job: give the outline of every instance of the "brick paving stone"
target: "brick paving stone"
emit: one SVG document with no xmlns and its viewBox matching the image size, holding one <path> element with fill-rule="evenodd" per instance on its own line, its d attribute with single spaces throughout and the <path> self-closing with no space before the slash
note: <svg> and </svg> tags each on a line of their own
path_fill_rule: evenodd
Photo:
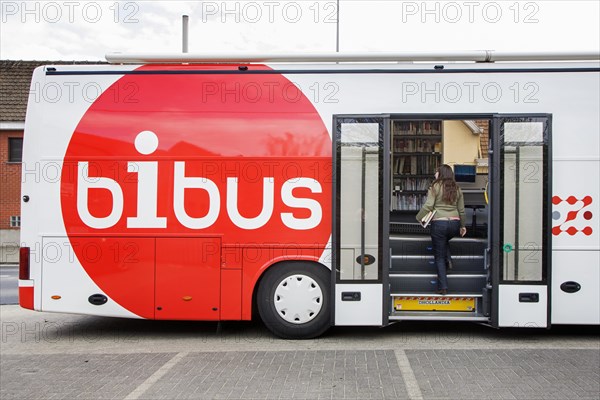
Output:
<svg viewBox="0 0 600 400">
<path fill-rule="evenodd" d="M 560 399 L 564 398 L 597 400 L 600 396 L 600 350 L 566 349 L 539 349 L 479 350 L 405 350 L 424 399 L 460 398 L 465 399 L 522 399 L 535 400 Z"/>
<path fill-rule="evenodd" d="M 157 399 L 169 394 L 173 399 L 216 398 L 263 399 L 401 399 L 409 398 L 393 350 L 330 350 L 324 351 L 225 352 L 201 353 L 190 353 L 174 366 L 152 387 L 144 393 L 143 399 Z M 198 375 L 207 372 L 210 379 L 198 380 Z M 173 385 L 182 385 L 186 390 L 172 390 Z"/>
<path fill-rule="evenodd" d="M 0 358 L 0 398 L 4 400 L 14 399 L 121 399 L 125 397 L 175 355 L 171 353 L 138 353 L 136 354 L 86 354 L 17 355 L 3 354 Z"/>
<path fill-rule="evenodd" d="M 167 364 L 176 354 L 171 352 L 104 354 L 100 351 L 92 354 L 71 354 L 25 355 L 3 354 L 0 358 L 0 399 L 123 399 L 165 365 L 171 367 L 142 394 L 141 399 L 268 399 L 272 400 L 287 399 L 327 400 L 346 399 L 407 399 L 408 395 L 403 377 L 396 358 L 397 351 L 376 349 L 365 350 L 347 349 L 280 351 L 248 351 L 249 346 L 243 350 L 181 353 L 176 363 Z M 598 400 L 600 392 L 600 350 L 596 348 L 545 348 L 488 348 L 482 349 L 403 349 L 424 399 L 449 399 L 538 400 L 571 399 Z"/>
</svg>

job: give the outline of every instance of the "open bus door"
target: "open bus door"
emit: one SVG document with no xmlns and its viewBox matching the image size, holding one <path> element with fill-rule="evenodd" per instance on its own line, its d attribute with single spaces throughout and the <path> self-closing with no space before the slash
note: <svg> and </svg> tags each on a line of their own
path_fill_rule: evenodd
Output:
<svg viewBox="0 0 600 400">
<path fill-rule="evenodd" d="M 496 327 L 549 327 L 551 252 L 551 115 L 498 115 L 493 118 L 491 188 L 490 199 L 492 223 L 489 249 L 492 263 L 492 325 Z"/>
<path fill-rule="evenodd" d="M 387 295 L 387 274 L 383 271 L 388 271 L 390 262 L 388 229 L 389 221 L 389 200 L 384 201 L 389 190 L 389 145 L 389 116 L 345 115 L 333 117 L 333 150 L 334 174 L 333 234 L 332 238 L 333 260 L 332 266 L 333 320 L 336 325 L 370 325 L 377 326 L 386 325 L 388 321 Z"/>
</svg>

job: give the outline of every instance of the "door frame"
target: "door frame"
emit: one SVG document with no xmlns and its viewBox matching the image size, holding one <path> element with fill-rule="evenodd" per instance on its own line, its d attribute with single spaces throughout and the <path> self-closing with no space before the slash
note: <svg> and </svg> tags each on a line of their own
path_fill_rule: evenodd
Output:
<svg viewBox="0 0 600 400">
<path fill-rule="evenodd" d="M 491 220 L 496 222 L 492 224 L 489 237 L 491 262 L 494 267 L 492 271 L 492 296 L 491 323 L 493 327 L 500 328 L 500 311 L 501 305 L 508 306 L 507 299 L 500 298 L 501 287 L 506 288 L 512 287 L 520 292 L 519 286 L 522 286 L 525 292 L 533 288 L 544 287 L 546 295 L 546 328 L 550 328 L 551 307 L 552 243 L 551 237 L 552 217 L 551 201 L 552 197 L 552 115 L 540 113 L 530 114 L 522 114 L 494 114 L 490 126 L 491 179 L 490 192 L 490 209 Z M 542 278 L 538 281 L 530 281 L 508 280 L 502 279 L 503 252 L 504 204 L 504 173 L 503 169 L 504 145 L 504 126 L 505 122 L 540 122 L 544 123 L 543 132 L 543 170 L 541 175 L 543 179 L 542 230 L 542 248 L 541 255 L 542 259 L 541 268 Z M 527 294 L 519 293 L 519 296 Z"/>
<path fill-rule="evenodd" d="M 331 311 L 331 320 L 336 322 L 336 303 L 342 299 L 336 299 L 336 288 L 338 284 L 381 285 L 383 289 L 381 322 L 383 327 L 388 324 L 389 311 L 386 306 L 389 301 L 389 286 L 388 282 L 389 268 L 389 235 L 386 230 L 389 225 L 389 201 L 384 201 L 386 196 L 390 191 L 390 114 L 337 114 L 333 116 L 332 139 L 332 159 L 333 177 L 332 206 L 332 240 Z M 341 144 L 341 124 L 346 122 L 357 123 L 379 123 L 379 142 L 380 146 L 379 163 L 379 221 L 380 225 L 378 243 L 379 250 L 378 259 L 378 278 L 371 280 L 341 280 L 340 275 L 339 263 L 341 222 L 339 214 L 341 207 L 341 180 L 339 179 L 341 171 L 340 158 Z M 361 325 L 361 321 L 356 321 L 356 325 Z"/>
<path fill-rule="evenodd" d="M 332 321 L 335 321 L 336 286 L 339 282 L 338 259 L 340 222 L 338 217 L 339 203 L 339 165 L 337 144 L 339 140 L 341 122 L 345 119 L 363 120 L 376 119 L 383 125 L 383 136 L 385 147 L 380 162 L 380 180 L 383 176 L 381 187 L 384 200 L 380 206 L 380 222 L 384 228 L 389 226 L 389 203 L 386 196 L 390 196 L 390 137 L 391 133 L 390 126 L 392 120 L 426 120 L 430 119 L 447 120 L 472 120 L 483 119 L 489 121 L 489 177 L 490 183 L 488 191 L 490 209 L 489 214 L 488 253 L 486 264 L 491 268 L 491 282 L 492 288 L 491 299 L 490 322 L 492 326 L 498 327 L 501 274 L 501 258 L 499 242 L 501 230 L 501 202 L 500 157 L 504 154 L 501 150 L 501 122 L 543 120 L 545 124 L 545 134 L 547 138 L 544 151 L 544 162 L 545 174 L 543 238 L 544 242 L 543 252 L 544 260 L 542 264 L 543 274 L 543 282 L 530 282 L 524 281 L 516 283 L 524 286 L 529 285 L 544 286 L 547 291 L 546 321 L 548 329 L 550 325 L 551 307 L 551 263 L 552 247 L 550 231 L 551 227 L 552 165 L 552 115 L 543 113 L 521 114 L 475 113 L 405 113 L 395 113 L 393 114 L 339 114 L 333 116 L 332 141 L 333 190 L 332 203 L 332 305 Z M 382 314 L 383 326 L 389 323 L 390 304 L 389 279 L 389 257 L 381 257 L 380 273 L 378 281 L 358 281 L 364 283 L 383 283 Z M 389 234 L 380 234 L 380 254 L 389 254 Z"/>
</svg>

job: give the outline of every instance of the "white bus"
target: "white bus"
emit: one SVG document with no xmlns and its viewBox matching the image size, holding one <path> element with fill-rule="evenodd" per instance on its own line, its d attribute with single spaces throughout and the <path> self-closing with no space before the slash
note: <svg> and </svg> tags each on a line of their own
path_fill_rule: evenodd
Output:
<svg viewBox="0 0 600 400">
<path fill-rule="evenodd" d="M 147 57 L 109 56 L 112 65 L 48 65 L 35 69 L 26 117 L 23 156 L 20 305 L 33 310 L 135 318 L 184 320 L 250 320 L 255 309 L 272 332 L 286 338 L 314 338 L 333 326 L 383 326 L 406 320 L 475 321 L 497 327 L 550 327 L 556 324 L 600 324 L 599 162 L 600 158 L 600 67 L 598 54 L 527 55 L 472 52 L 468 54 L 408 55 L 403 54 L 212 57 L 177 56 Z M 430 234 L 414 219 L 439 164 L 451 165 L 465 198 L 468 235 L 452 239 L 448 294 L 437 294 Z"/>
</svg>

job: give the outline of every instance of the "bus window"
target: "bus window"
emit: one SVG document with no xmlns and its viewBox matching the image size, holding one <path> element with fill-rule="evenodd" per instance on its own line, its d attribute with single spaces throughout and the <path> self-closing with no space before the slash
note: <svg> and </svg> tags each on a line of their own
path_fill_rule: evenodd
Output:
<svg viewBox="0 0 600 400">
<path fill-rule="evenodd" d="M 349 120 L 341 123 L 340 128 L 340 138 L 337 151 L 339 167 L 337 173 L 339 192 L 339 280 L 379 280 L 380 236 L 380 158 L 381 154 L 380 131 L 380 124 L 376 122 L 353 122 Z"/>
</svg>

